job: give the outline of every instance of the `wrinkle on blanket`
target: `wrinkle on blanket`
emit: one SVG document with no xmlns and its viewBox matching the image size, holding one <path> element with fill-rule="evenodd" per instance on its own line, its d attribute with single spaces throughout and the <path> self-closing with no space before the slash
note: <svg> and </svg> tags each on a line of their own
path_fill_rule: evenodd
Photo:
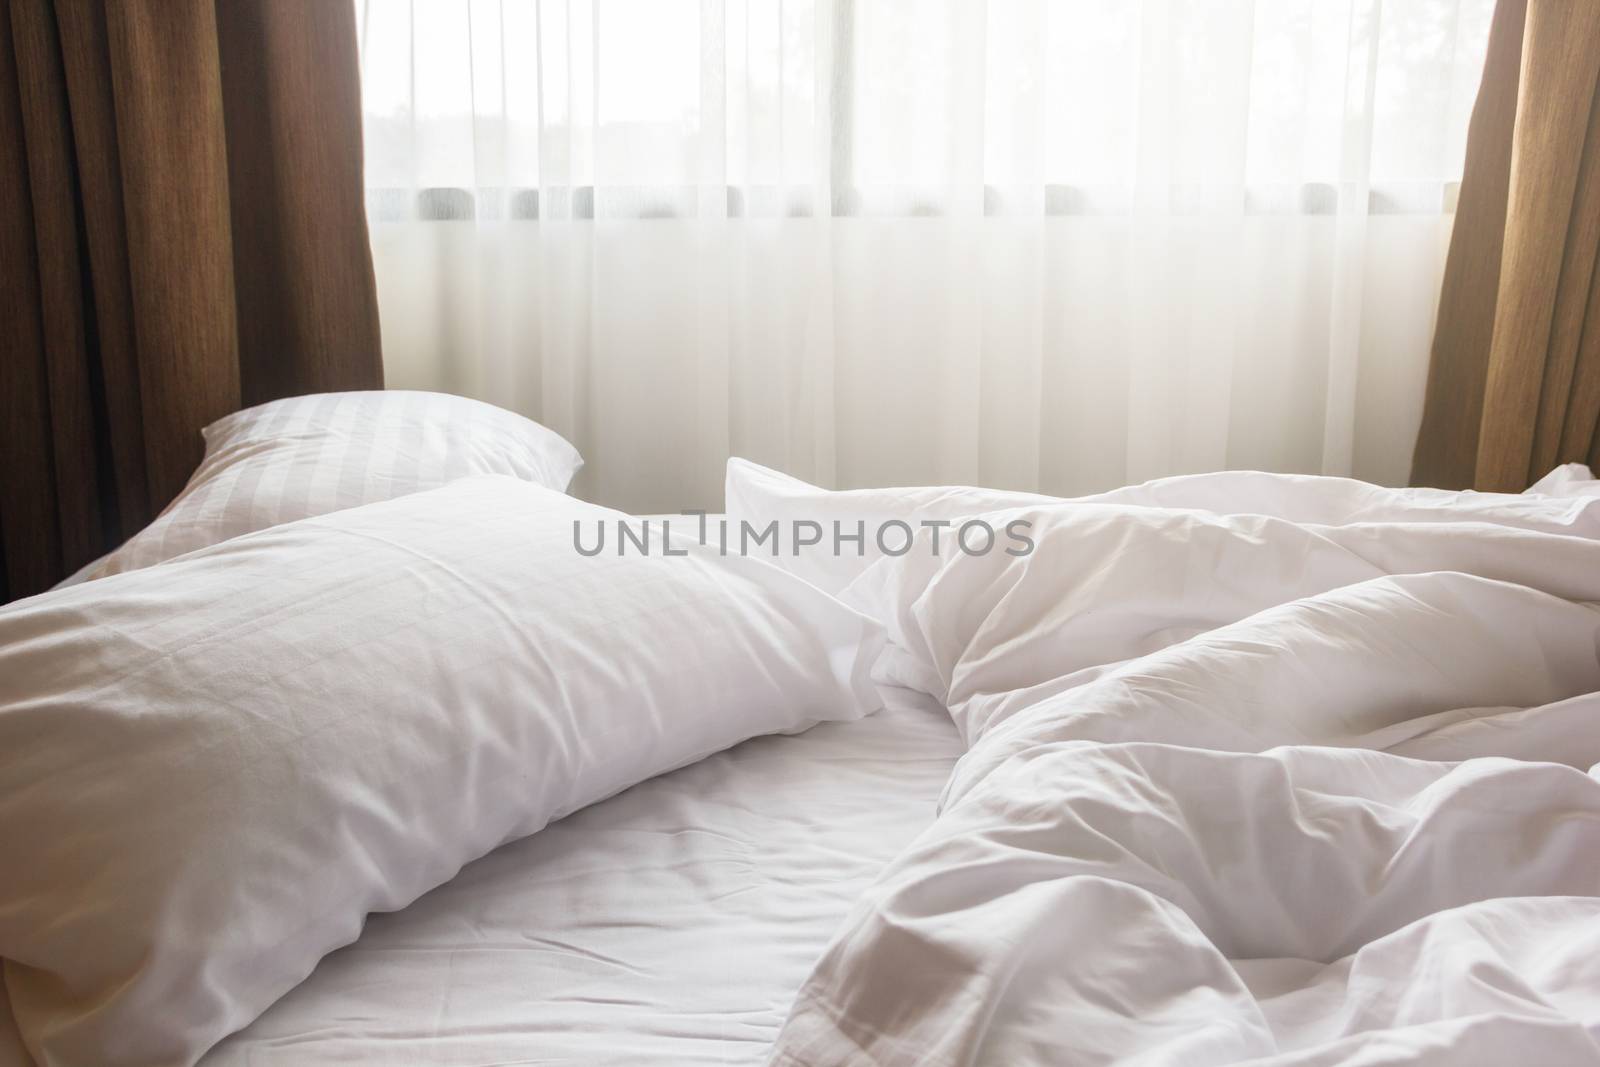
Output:
<svg viewBox="0 0 1600 1067">
<path fill-rule="evenodd" d="M 1125 499 L 1003 512 L 1032 519 L 1036 551 L 1023 559 L 914 551 L 875 565 L 846 595 L 887 618 L 893 642 L 880 675 L 919 680 L 946 702 L 969 747 L 947 785 L 939 818 L 886 869 L 858 903 L 801 991 L 773 1055 L 778 1065 L 1249 1065 L 1600 1064 L 1600 658 L 1600 536 L 1593 499 L 1384 490 L 1339 480 L 1250 475 L 1177 479 L 1124 492 Z"/>
</svg>

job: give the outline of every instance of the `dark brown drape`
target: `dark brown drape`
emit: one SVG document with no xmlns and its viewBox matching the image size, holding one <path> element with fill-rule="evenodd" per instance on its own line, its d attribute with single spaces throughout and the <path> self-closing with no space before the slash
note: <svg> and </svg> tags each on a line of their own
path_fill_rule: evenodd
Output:
<svg viewBox="0 0 1600 1067">
<path fill-rule="evenodd" d="M 1466 164 L 1443 285 L 1424 410 L 1412 471 L 1413 484 L 1516 492 L 1561 462 L 1600 460 L 1600 271 L 1595 270 L 1600 247 L 1600 4 L 1589 0 L 1498 0 L 1482 83 L 1469 129 Z"/>
<path fill-rule="evenodd" d="M 143 526 L 180 489 L 202 454 L 200 427 L 233 410 L 290 394 L 383 386 L 377 308 L 363 204 L 359 79 L 353 5 L 335 0 L 0 0 L 0 402 L 0 600 L 36 593 Z"/>
</svg>

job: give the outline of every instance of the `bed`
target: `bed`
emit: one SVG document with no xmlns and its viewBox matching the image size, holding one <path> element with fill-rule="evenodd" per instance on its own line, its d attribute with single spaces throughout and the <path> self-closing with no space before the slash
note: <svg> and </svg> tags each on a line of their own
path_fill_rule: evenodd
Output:
<svg viewBox="0 0 1600 1067">
<path fill-rule="evenodd" d="M 488 439 L 443 444 L 406 398 L 381 400 L 367 447 L 310 442 L 306 423 L 275 416 L 312 487 L 216 466 L 220 481 L 70 586 L 0 613 L 0 788 L 0 953 L 6 960 L 0 1060 L 70 1064 L 773 1064 L 777 1067 L 1091 1065 L 1330 1067 L 1600 1063 L 1600 486 L 1574 464 L 1518 496 L 1387 489 L 1342 479 L 1236 472 L 1170 478 L 1073 500 L 960 486 L 834 492 L 734 459 L 714 542 L 669 551 L 664 518 L 627 517 L 564 495 L 577 453 L 501 419 Z M 354 452 L 369 469 L 354 475 L 328 458 Z M 273 446 L 251 438 L 239 454 L 254 463 Z"/>
</svg>

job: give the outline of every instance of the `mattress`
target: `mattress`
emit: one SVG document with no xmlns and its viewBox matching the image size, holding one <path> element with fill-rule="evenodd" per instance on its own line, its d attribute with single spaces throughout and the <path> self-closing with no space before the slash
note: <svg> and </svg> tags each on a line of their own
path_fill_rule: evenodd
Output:
<svg viewBox="0 0 1600 1067">
<path fill-rule="evenodd" d="M 359 941 L 325 958 L 309 979 L 202 1060 L 204 1067 L 340 1064 L 427 1065 L 552 1064 L 763 1064 L 793 997 L 851 904 L 890 858 L 927 825 L 961 745 L 945 709 L 910 691 L 890 690 L 886 709 L 857 722 L 825 724 L 799 735 L 760 738 L 633 788 L 491 854 L 400 912 L 371 916 Z"/>
</svg>

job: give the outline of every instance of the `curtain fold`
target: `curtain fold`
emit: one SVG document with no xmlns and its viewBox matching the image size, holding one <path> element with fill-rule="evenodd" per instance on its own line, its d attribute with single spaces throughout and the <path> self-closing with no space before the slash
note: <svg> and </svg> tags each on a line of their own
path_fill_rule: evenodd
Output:
<svg viewBox="0 0 1600 1067">
<path fill-rule="evenodd" d="M 1600 411 L 1600 214 L 1600 5 L 1552 0 L 1500 0 L 1491 31 L 1483 80 L 1469 132 L 1463 188 L 1442 291 L 1423 417 L 1413 463 L 1412 484 L 1518 492 L 1560 462 L 1600 462 L 1596 426 Z"/>
<path fill-rule="evenodd" d="M 300 0 L 169 0 L 125 3 L 0 0 L 0 250 L 5 260 L 0 292 L 10 320 L 0 358 L 0 534 L 5 600 L 40 591 L 144 525 L 181 488 L 203 451 L 198 429 L 227 412 L 282 395 L 383 384 L 376 299 L 362 203 L 359 77 L 353 11 L 345 4 Z"/>
</svg>

